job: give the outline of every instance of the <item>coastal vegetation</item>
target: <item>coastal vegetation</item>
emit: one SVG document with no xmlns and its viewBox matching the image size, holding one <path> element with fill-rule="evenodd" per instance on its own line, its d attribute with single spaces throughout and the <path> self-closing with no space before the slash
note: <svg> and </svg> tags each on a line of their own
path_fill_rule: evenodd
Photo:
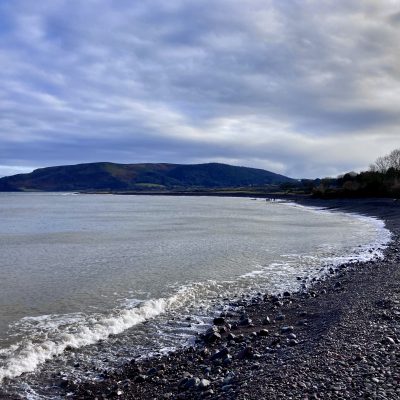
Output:
<svg viewBox="0 0 400 400">
<path fill-rule="evenodd" d="M 311 191 L 314 196 L 324 198 L 353 197 L 387 197 L 400 198 L 400 149 L 395 149 L 389 154 L 379 158 L 370 166 L 369 170 L 358 173 L 350 172 L 336 178 L 328 178 L 316 181 Z"/>
</svg>

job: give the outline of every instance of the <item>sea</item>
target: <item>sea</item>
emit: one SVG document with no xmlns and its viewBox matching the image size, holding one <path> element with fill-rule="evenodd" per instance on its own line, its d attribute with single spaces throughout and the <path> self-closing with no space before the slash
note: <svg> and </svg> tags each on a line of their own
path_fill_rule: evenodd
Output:
<svg viewBox="0 0 400 400">
<path fill-rule="evenodd" d="M 291 202 L 228 197 L 139 196 L 63 193 L 0 193 L 0 385 L 2 392 L 29 399 L 59 399 L 55 377 L 79 381 L 100 379 L 98 371 L 111 368 L 117 368 L 133 358 L 148 357 L 194 343 L 196 333 L 206 329 L 212 318 L 226 308 L 232 299 L 247 298 L 258 293 L 276 293 L 301 290 L 315 278 L 324 277 L 332 266 L 382 258 L 384 249 L 390 241 L 390 233 L 381 220 L 359 215 L 301 206 Z"/>
</svg>

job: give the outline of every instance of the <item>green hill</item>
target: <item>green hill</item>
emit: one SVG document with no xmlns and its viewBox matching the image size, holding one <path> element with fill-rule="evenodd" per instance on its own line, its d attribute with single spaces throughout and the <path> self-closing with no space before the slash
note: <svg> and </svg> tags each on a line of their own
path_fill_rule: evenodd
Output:
<svg viewBox="0 0 400 400">
<path fill-rule="evenodd" d="M 104 162 L 42 168 L 27 174 L 21 174 L 0 178 L 0 191 L 23 191 L 27 190 L 54 191 L 107 190 L 113 191 L 165 189 L 223 188 L 230 187 L 258 186 L 294 182 L 291 178 L 260 169 L 240 167 L 217 163 L 213 163 L 190 165 L 160 163 L 156 164 L 119 164 Z"/>
</svg>

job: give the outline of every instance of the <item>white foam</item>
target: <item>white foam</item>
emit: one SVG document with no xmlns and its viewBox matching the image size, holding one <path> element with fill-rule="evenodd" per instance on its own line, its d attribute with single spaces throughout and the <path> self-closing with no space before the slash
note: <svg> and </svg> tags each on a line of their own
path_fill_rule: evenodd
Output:
<svg viewBox="0 0 400 400">
<path fill-rule="evenodd" d="M 343 264 L 348 263 L 365 262 L 384 258 L 383 250 L 386 248 L 392 239 L 392 234 L 385 226 L 385 222 L 377 218 L 343 211 L 329 210 L 319 207 L 298 205 L 300 204 L 287 201 L 278 202 L 285 206 L 299 208 L 313 213 L 324 214 L 337 214 L 350 220 L 352 219 L 362 221 L 375 231 L 375 239 L 368 243 L 349 250 L 347 254 L 339 256 L 332 256 L 328 257 L 294 253 L 288 254 L 283 254 L 280 256 L 288 261 L 274 262 L 264 266 L 257 265 L 255 269 L 240 276 L 239 279 L 247 279 L 255 282 L 261 278 L 268 278 L 268 283 L 273 284 L 277 292 L 284 290 L 289 289 L 289 285 L 294 289 L 299 288 L 300 284 L 297 279 L 292 282 L 289 282 L 282 278 L 282 273 L 279 277 L 277 271 L 286 274 L 290 273 L 294 276 L 305 274 L 305 275 L 318 276 L 326 275 L 328 268 L 332 266 L 336 267 Z M 336 248 L 331 244 L 322 244 L 323 248 L 329 253 Z M 304 260 L 308 261 L 303 265 L 307 268 L 303 270 L 297 270 L 298 262 Z M 252 283 L 250 287 L 255 287 Z"/>
<path fill-rule="evenodd" d="M 4 367 L 0 369 L 0 382 L 5 378 L 15 378 L 23 373 L 33 371 L 41 364 L 55 356 L 59 355 L 64 352 L 67 347 L 78 348 L 92 344 L 105 339 L 113 334 L 116 335 L 146 320 L 154 317 L 162 313 L 177 300 L 177 295 L 167 299 L 162 298 L 155 300 L 145 301 L 140 307 L 136 308 L 119 311 L 118 315 L 114 316 L 104 317 L 91 325 L 79 325 L 76 329 L 76 333 L 62 333 L 55 339 L 45 340 L 39 343 L 35 343 L 30 341 L 20 345 L 16 353 L 15 347 L 8 352 L 12 355 L 8 360 L 8 364 Z"/>
<path fill-rule="evenodd" d="M 290 207 L 299 208 L 312 212 L 319 213 L 331 214 L 333 213 L 338 214 L 344 217 L 350 217 L 364 222 L 375 228 L 376 239 L 372 242 L 359 248 L 359 252 L 353 252 L 347 256 L 341 257 L 337 257 L 328 259 L 336 264 L 348 262 L 352 259 L 356 258 L 360 261 L 369 261 L 378 258 L 383 259 L 383 249 L 387 248 L 392 239 L 392 233 L 387 229 L 384 221 L 376 217 L 362 215 L 355 212 L 351 212 L 334 210 L 329 210 L 325 208 L 316 206 L 306 206 L 298 204 L 294 202 L 287 202 L 283 204 Z"/>
<path fill-rule="evenodd" d="M 264 274 L 266 272 L 263 270 L 255 270 L 244 274 L 239 277 L 244 278 L 249 278 L 256 277 L 256 276 Z"/>
<path fill-rule="evenodd" d="M 82 313 L 72 313 L 67 315 L 57 314 L 51 314 L 47 315 L 33 316 L 25 317 L 10 326 L 14 331 L 15 327 L 18 331 L 27 332 L 31 332 L 33 327 L 35 330 L 48 331 L 57 331 L 61 327 L 66 325 L 70 326 L 70 325 L 79 323 L 85 320 L 86 316 Z"/>
</svg>

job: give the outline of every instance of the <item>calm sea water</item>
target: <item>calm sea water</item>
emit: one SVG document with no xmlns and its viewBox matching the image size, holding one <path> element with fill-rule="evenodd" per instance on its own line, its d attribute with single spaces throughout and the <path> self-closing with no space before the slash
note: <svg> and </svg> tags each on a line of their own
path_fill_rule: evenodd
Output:
<svg viewBox="0 0 400 400">
<path fill-rule="evenodd" d="M 321 274 L 321 267 L 346 261 L 376 257 L 390 236 L 381 222 L 373 219 L 310 209 L 289 204 L 237 198 L 117 196 L 105 195 L 38 194 L 0 194 L 0 377 L 4 386 L 34 397 L 36 393 L 44 390 L 44 376 L 56 370 L 90 379 L 90 374 L 73 367 L 79 361 L 80 365 L 101 366 L 104 361 L 117 364 L 135 354 L 142 354 L 179 345 L 192 337 L 193 332 L 206 324 L 210 313 L 218 307 L 221 299 L 261 290 L 272 292 L 298 288 L 298 275 L 311 277 Z M 185 318 L 192 315 L 190 323 Z"/>
</svg>

